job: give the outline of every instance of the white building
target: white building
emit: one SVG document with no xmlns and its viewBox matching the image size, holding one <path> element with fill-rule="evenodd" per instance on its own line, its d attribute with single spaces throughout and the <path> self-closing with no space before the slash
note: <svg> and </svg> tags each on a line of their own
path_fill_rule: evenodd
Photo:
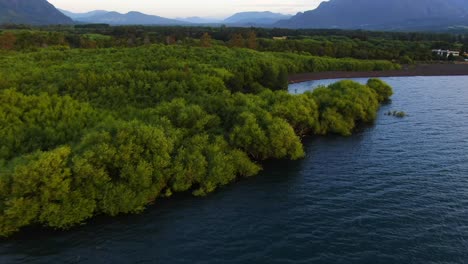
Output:
<svg viewBox="0 0 468 264">
<path fill-rule="evenodd" d="M 433 53 L 439 56 L 448 57 L 452 54 L 452 56 L 456 57 L 460 56 L 460 52 L 458 51 L 445 50 L 439 49 L 433 49 L 432 52 Z"/>
</svg>

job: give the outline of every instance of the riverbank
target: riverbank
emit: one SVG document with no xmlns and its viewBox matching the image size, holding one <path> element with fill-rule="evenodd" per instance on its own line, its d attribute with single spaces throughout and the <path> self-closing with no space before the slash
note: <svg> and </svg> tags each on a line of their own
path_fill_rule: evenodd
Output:
<svg viewBox="0 0 468 264">
<path fill-rule="evenodd" d="M 320 72 L 294 74 L 289 76 L 289 83 L 294 83 L 317 80 L 329 79 L 352 78 L 377 77 L 398 77 L 421 76 L 459 76 L 468 75 L 468 64 L 421 64 L 419 65 L 403 66 L 403 69 L 399 70 L 379 71 L 364 71 L 348 72 L 342 71 Z"/>
</svg>

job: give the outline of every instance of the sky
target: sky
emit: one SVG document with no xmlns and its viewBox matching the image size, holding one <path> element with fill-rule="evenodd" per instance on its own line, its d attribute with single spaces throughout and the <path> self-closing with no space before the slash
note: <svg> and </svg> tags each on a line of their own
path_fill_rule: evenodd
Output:
<svg viewBox="0 0 468 264">
<path fill-rule="evenodd" d="M 294 14 L 305 11 L 314 9 L 324 0 L 47 0 L 52 4 L 58 8 L 74 12 L 85 12 L 95 10 L 104 10 L 121 12 L 137 11 L 149 14 L 172 18 L 181 17 L 190 17 L 194 16 L 218 18 L 224 18 L 237 12 L 250 11 L 269 11 L 287 14 Z"/>
</svg>

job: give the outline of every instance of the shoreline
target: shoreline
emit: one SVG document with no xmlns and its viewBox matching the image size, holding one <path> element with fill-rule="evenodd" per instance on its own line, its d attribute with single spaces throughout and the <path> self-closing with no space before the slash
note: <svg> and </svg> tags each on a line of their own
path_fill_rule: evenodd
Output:
<svg viewBox="0 0 468 264">
<path fill-rule="evenodd" d="M 420 65 L 403 66 L 403 69 L 399 70 L 379 71 L 340 71 L 320 72 L 316 72 L 293 74 L 288 77 L 289 84 L 311 81 L 329 79 L 356 78 L 363 78 L 367 77 L 371 78 L 384 77 L 401 77 L 424 76 L 461 76 L 468 75 L 468 64 L 418 64 Z"/>
</svg>

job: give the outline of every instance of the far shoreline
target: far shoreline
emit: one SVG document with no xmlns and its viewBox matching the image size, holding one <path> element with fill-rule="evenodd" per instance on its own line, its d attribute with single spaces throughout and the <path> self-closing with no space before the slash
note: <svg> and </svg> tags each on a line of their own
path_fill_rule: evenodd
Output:
<svg viewBox="0 0 468 264">
<path fill-rule="evenodd" d="M 370 77 L 368 78 L 389 77 L 401 77 L 424 76 L 468 76 L 468 64 L 464 63 L 458 64 L 423 64 L 403 66 L 403 69 L 399 70 L 377 71 L 341 71 L 319 72 L 302 73 L 290 75 L 288 79 L 289 84 L 311 81 L 329 79 L 358 78 L 363 78 Z"/>
</svg>

